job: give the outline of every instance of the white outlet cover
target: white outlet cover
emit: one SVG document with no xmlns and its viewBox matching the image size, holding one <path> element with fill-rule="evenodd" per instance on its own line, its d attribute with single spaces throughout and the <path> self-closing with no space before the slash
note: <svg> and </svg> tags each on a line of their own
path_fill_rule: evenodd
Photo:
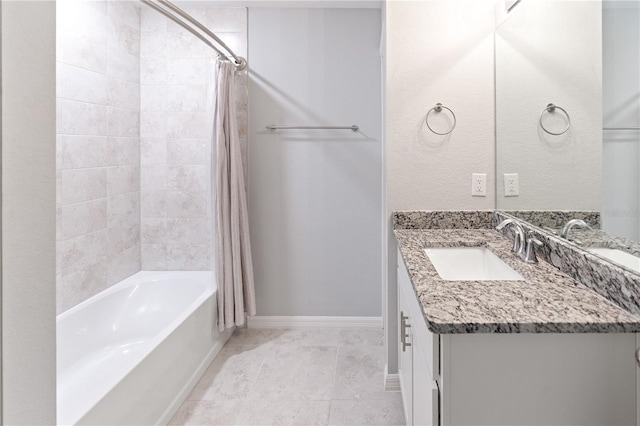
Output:
<svg viewBox="0 0 640 426">
<path fill-rule="evenodd" d="M 472 173 L 472 180 L 471 195 L 473 196 L 486 197 L 486 174 L 476 173 Z"/>
<path fill-rule="evenodd" d="M 504 173 L 504 191 L 505 197 L 512 197 L 519 196 L 519 181 L 517 173 Z"/>
</svg>

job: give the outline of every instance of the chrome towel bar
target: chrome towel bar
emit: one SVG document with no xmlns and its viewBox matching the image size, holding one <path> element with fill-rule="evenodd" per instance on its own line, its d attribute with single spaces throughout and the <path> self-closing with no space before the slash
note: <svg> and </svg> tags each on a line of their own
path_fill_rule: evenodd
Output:
<svg viewBox="0 0 640 426">
<path fill-rule="evenodd" d="M 359 126 L 355 125 L 349 126 L 280 126 L 271 124 L 266 126 L 269 131 L 273 132 L 277 130 L 288 130 L 301 129 L 305 130 L 310 129 L 320 129 L 341 130 L 351 130 L 356 133 L 359 129 Z"/>
</svg>

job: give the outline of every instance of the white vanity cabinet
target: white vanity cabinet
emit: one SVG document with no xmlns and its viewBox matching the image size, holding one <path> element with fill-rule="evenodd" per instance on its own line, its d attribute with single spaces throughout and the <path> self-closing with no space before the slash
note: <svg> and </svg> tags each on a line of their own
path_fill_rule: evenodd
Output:
<svg viewBox="0 0 640 426">
<path fill-rule="evenodd" d="M 428 330 L 416 297 L 413 291 L 406 268 L 402 265 L 398 270 L 398 282 L 403 282 L 398 288 L 399 314 L 399 335 L 401 340 L 399 347 L 399 374 L 405 414 L 407 425 L 439 425 L 439 394 L 436 379 L 439 365 L 438 358 L 438 336 L 433 334 Z"/>
<path fill-rule="evenodd" d="M 402 258 L 398 253 L 398 313 L 406 318 L 400 322 L 399 336 L 405 335 L 405 344 L 399 343 L 399 371 L 403 401 L 408 425 L 591 425 L 640 425 L 640 368 L 635 353 L 640 347 L 639 334 L 629 333 L 487 333 L 433 334 L 427 329 L 420 304 L 414 291 Z"/>
</svg>

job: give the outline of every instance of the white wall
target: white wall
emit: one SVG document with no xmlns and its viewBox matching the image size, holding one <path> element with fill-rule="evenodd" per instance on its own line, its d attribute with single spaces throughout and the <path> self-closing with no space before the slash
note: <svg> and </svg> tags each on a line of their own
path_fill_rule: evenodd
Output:
<svg viewBox="0 0 640 426">
<path fill-rule="evenodd" d="M 636 127 L 640 125 L 640 8 L 638 2 L 604 1 L 603 6 L 603 120 L 605 127 Z M 603 174 L 602 227 L 606 232 L 640 242 L 640 131 L 634 130 L 603 131 Z"/>
<path fill-rule="evenodd" d="M 397 368 L 396 273 L 396 248 L 390 222 L 391 213 L 395 210 L 423 209 L 436 210 L 485 210 L 494 208 L 494 117 L 493 34 L 495 18 L 495 6 L 493 1 L 463 0 L 447 1 L 386 1 L 386 32 L 385 123 L 387 183 L 387 206 L 385 216 L 389 227 L 388 238 L 387 315 L 389 319 L 386 329 L 388 346 L 387 359 L 388 373 L 395 373 Z M 450 136 L 437 136 L 426 128 L 424 121 L 427 111 L 438 102 L 450 107 L 457 116 L 457 126 Z M 476 173 L 487 173 L 487 197 L 471 197 L 471 174 Z M 447 124 L 438 121 L 434 118 L 434 127 Z"/>
<path fill-rule="evenodd" d="M 538 0 L 521 2 L 513 9 L 508 18 L 496 31 L 496 100 L 497 168 L 498 174 L 497 207 L 509 210 L 576 210 L 599 211 L 601 206 L 602 150 L 602 55 L 601 3 L 597 1 L 572 1 Z M 549 102 L 565 108 L 571 118 L 571 126 L 565 134 L 557 136 L 547 134 L 539 126 L 540 114 Z M 519 197 L 504 197 L 503 173 L 519 173 Z M 551 131 L 560 132 L 566 125 L 560 110 L 556 113 L 544 115 L 543 122 Z"/>
<path fill-rule="evenodd" d="M 2 134 L 2 415 L 0 423 L 8 425 L 35 425 L 56 424 L 55 324 L 55 134 L 56 130 L 55 115 L 55 3 L 47 1 L 37 2 L 4 1 L 0 5 L 1 10 Z"/>
<path fill-rule="evenodd" d="M 380 71 L 380 11 L 375 9 L 253 9 L 249 9 L 249 88 L 251 101 L 249 107 L 249 204 L 256 283 L 256 299 L 258 315 L 322 316 L 381 316 L 382 262 L 382 163 Z M 360 125 L 360 132 L 345 130 L 285 131 L 270 133 L 264 127 L 269 124 L 292 125 Z"/>
<path fill-rule="evenodd" d="M 494 2 L 456 0 L 418 2 L 392 1 L 387 3 L 387 60 L 386 93 L 387 185 L 389 210 L 428 209 L 459 210 L 494 208 L 494 174 L 493 50 Z M 457 116 L 457 127 L 448 137 L 435 135 L 428 130 L 424 122 L 427 111 L 439 102 L 451 108 Z M 474 172 L 487 173 L 487 197 L 471 197 L 471 176 Z M 439 123 L 437 117 L 433 117 L 434 126 L 442 126 L 435 130 L 446 130 L 445 123 Z"/>
</svg>

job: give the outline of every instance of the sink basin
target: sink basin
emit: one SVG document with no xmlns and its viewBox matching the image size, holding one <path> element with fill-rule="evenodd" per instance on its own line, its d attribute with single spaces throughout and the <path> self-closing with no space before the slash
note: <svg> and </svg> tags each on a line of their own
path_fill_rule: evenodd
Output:
<svg viewBox="0 0 640 426">
<path fill-rule="evenodd" d="M 640 258 L 618 249 L 606 248 L 587 248 L 587 251 L 597 254 L 610 260 L 616 263 L 638 272 L 640 272 Z"/>
<path fill-rule="evenodd" d="M 431 261 L 441 278 L 448 281 L 472 281 L 495 280 L 508 280 L 512 281 L 525 279 L 510 267 L 491 251 L 485 247 L 452 247 L 450 248 L 426 248 L 425 252 Z"/>
</svg>

